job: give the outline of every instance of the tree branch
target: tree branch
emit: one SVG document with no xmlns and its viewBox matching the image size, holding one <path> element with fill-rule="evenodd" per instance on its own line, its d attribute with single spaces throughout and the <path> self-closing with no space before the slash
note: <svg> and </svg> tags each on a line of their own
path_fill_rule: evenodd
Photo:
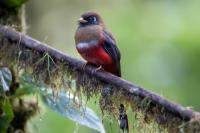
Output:
<svg viewBox="0 0 200 133">
<path fill-rule="evenodd" d="M 55 49 L 50 47 L 45 44 L 38 41 L 30 37 L 19 32 L 15 31 L 12 29 L 4 26 L 0 26 L 0 37 L 5 38 L 10 42 L 14 42 L 13 43 L 9 45 L 19 45 L 25 47 L 25 49 L 31 49 L 32 51 L 36 51 L 42 54 L 48 53 L 55 61 L 64 62 L 75 70 L 77 71 L 84 71 L 85 74 L 91 75 L 101 82 L 112 85 L 118 88 L 122 88 L 123 91 L 128 93 L 130 97 L 131 96 L 136 96 L 142 99 L 148 98 L 151 102 L 154 107 L 158 106 L 165 109 L 169 114 L 182 120 L 183 121 L 188 121 L 197 116 L 199 116 L 199 113 L 194 111 L 190 109 L 177 104 L 173 103 L 162 97 L 148 90 L 122 79 L 111 74 L 103 71 L 100 71 L 94 72 L 94 68 L 91 66 L 86 67 L 84 70 L 82 68 L 85 63 L 85 62 L 79 60 L 69 56 Z M 1 49 L 2 45 L 1 43 L 0 45 L 0 49 Z M 1 62 L 1 57 L 0 60 Z"/>
</svg>

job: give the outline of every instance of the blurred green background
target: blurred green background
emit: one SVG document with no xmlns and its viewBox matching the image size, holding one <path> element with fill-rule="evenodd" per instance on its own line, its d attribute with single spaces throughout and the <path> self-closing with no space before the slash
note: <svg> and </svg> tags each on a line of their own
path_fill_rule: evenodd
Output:
<svg viewBox="0 0 200 133">
<path fill-rule="evenodd" d="M 167 98 L 172 101 L 186 106 L 193 107 L 195 110 L 200 111 L 200 41 L 200 1 L 198 0 L 112 0 L 107 1 L 87 0 L 30 0 L 27 4 L 27 16 L 28 34 L 33 37 L 50 45 L 74 57 L 81 58 L 76 51 L 74 44 L 74 34 L 77 27 L 77 22 L 75 21 L 79 18 L 80 14 L 86 11 L 95 11 L 101 14 L 107 26 L 112 32 L 116 38 L 122 56 L 121 65 L 123 78 L 157 93 Z M 64 133 L 73 132 L 76 127 L 76 124 L 48 110 L 42 117 L 42 121 L 36 118 L 36 131 L 39 133 L 56 133 L 54 132 Z M 81 133 L 84 132 L 91 133 L 96 132 L 88 128 L 81 126 L 77 131 Z"/>
</svg>

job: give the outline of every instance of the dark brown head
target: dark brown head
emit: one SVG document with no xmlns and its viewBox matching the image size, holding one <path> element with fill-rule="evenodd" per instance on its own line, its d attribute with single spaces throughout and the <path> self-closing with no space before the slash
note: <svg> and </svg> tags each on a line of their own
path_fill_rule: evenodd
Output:
<svg viewBox="0 0 200 133">
<path fill-rule="evenodd" d="M 100 25 L 104 26 L 103 20 L 102 19 L 99 14 L 98 14 L 94 12 L 85 12 L 87 13 L 83 13 L 79 19 L 78 22 L 79 22 L 79 26 L 82 27 L 92 25 Z"/>
</svg>

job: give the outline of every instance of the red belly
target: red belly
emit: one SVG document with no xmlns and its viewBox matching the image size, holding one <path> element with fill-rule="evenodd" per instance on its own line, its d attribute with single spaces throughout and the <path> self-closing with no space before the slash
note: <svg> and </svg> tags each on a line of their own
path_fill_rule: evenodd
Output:
<svg viewBox="0 0 200 133">
<path fill-rule="evenodd" d="M 100 48 L 90 49 L 78 50 L 78 51 L 85 60 L 91 63 L 99 65 L 111 65 L 112 63 L 112 59 L 109 55 L 109 54 L 106 53 L 102 47 L 98 47 Z"/>
</svg>

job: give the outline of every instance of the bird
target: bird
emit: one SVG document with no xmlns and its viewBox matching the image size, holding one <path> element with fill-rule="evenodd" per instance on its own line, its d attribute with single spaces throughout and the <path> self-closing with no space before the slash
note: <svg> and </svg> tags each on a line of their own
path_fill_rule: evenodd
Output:
<svg viewBox="0 0 200 133">
<path fill-rule="evenodd" d="M 120 63 L 121 55 L 119 50 L 116 44 L 116 41 L 111 32 L 107 30 L 106 26 L 102 18 L 98 13 L 89 11 L 84 13 L 83 13 L 79 19 L 78 20 L 78 27 L 75 33 L 75 40 L 76 48 L 79 54 L 86 60 L 88 64 L 92 64 L 98 66 L 97 70 L 100 68 L 115 75 L 119 77 L 121 77 L 121 68 Z"/>
<path fill-rule="evenodd" d="M 120 104 L 119 111 L 119 116 L 118 121 L 120 129 L 122 129 L 123 133 L 126 129 L 127 132 L 129 132 L 128 117 L 126 113 L 126 112 L 125 108 L 123 104 Z"/>
<path fill-rule="evenodd" d="M 75 33 L 75 40 L 76 48 L 79 54 L 86 60 L 88 64 L 92 64 L 98 66 L 100 66 L 96 69 L 102 68 L 106 71 L 111 73 L 119 77 L 121 77 L 121 67 L 120 62 L 121 58 L 121 54 L 116 44 L 116 40 L 112 34 L 107 28 L 102 18 L 98 13 L 89 11 L 84 13 L 83 13 L 79 19 L 78 20 L 78 27 Z M 125 112 L 125 109 L 123 104 L 120 105 L 119 114 L 119 125 L 120 129 L 129 131 L 128 128 L 128 120 L 127 116 Z"/>
</svg>

